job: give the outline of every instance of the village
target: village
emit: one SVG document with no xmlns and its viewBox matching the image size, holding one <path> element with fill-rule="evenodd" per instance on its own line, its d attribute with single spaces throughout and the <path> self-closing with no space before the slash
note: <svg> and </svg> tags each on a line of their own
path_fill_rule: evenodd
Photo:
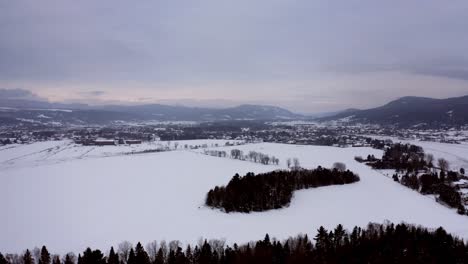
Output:
<svg viewBox="0 0 468 264">
<path fill-rule="evenodd" d="M 248 142 L 267 142 L 306 145 L 317 145 L 343 147 L 371 147 L 382 148 L 386 141 L 375 139 L 389 137 L 404 140 L 413 140 L 457 144 L 468 143 L 468 128 L 464 130 L 440 129 L 396 129 L 375 125 L 343 125 L 314 123 L 274 122 L 234 122 L 228 126 L 224 123 L 174 124 L 143 125 L 139 126 L 126 125 L 81 127 L 40 127 L 36 128 L 4 127 L 0 133 L 0 145 L 17 144 L 25 144 L 39 141 L 71 139 L 79 144 L 88 145 L 106 145 L 139 144 L 144 141 L 206 139 L 217 139 L 240 140 Z"/>
</svg>

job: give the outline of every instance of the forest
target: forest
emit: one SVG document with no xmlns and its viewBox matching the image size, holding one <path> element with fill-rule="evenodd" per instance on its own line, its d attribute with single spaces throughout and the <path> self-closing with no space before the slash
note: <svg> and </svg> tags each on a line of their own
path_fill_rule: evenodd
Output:
<svg viewBox="0 0 468 264">
<path fill-rule="evenodd" d="M 336 168 L 330 169 L 319 167 L 312 170 L 301 169 L 285 170 L 279 170 L 255 175 L 251 172 L 242 177 L 237 174 L 232 178 L 226 186 L 217 186 L 209 191 L 206 197 L 206 205 L 213 208 L 219 208 L 227 212 L 242 212 L 244 213 L 266 211 L 272 209 L 279 209 L 289 204 L 295 190 L 305 189 L 331 185 L 340 185 L 353 183 L 359 181 L 359 176 L 348 170 L 344 170 L 342 165 Z"/>
<path fill-rule="evenodd" d="M 422 263 L 468 263 L 468 247 L 464 241 L 447 233 L 442 227 L 432 230 L 402 223 L 396 225 L 392 223 L 380 224 L 370 223 L 366 228 L 355 227 L 349 232 L 341 224 L 330 230 L 320 227 L 312 239 L 305 235 L 299 235 L 280 242 L 266 234 L 263 240 L 240 245 L 235 244 L 226 246 L 224 242 L 219 240 L 201 241 L 196 245 L 187 245 L 184 250 L 180 243 L 172 242 L 168 245 L 163 241 L 159 243 L 154 242 L 147 245 L 146 250 L 140 242 L 134 247 L 128 242 L 120 244 L 116 251 L 113 247 L 105 255 L 102 250 L 88 248 L 77 256 L 73 253 L 69 253 L 63 256 L 50 254 L 45 245 L 34 254 L 28 249 L 22 255 L 12 254 L 0 255 L 0 264 L 14 264 L 19 263 L 30 264 L 175 264 L 255 264 L 272 263 L 276 264 L 329 263 Z"/>
</svg>

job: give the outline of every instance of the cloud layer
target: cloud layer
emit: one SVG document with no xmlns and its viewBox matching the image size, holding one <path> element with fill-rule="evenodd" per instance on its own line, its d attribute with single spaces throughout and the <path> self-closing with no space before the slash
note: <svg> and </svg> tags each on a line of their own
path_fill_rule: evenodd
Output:
<svg viewBox="0 0 468 264">
<path fill-rule="evenodd" d="M 467 21 L 468 2 L 460 0 L 444 2 L 434 0 L 392 1 L 352 0 L 348 1 L 326 0 L 312 1 L 252 0 L 224 1 L 140 1 L 133 3 L 121 0 L 81 1 L 45 0 L 16 0 L 0 2 L 0 85 L 6 86 L 23 87 L 57 100 L 84 99 L 93 95 L 106 100 L 121 100 L 136 101 L 140 98 L 154 98 L 158 100 L 174 100 L 188 98 L 199 100 L 221 99 L 235 101 L 257 101 L 267 103 L 277 103 L 304 111 L 333 110 L 331 108 L 366 107 L 391 98 L 410 94 L 446 97 L 468 93 L 468 46 Z M 367 93 L 371 96 L 364 102 L 355 98 L 357 93 Z M 392 89 L 392 93 L 379 92 L 387 89 Z M 411 88 L 407 84 L 418 85 Z"/>
</svg>

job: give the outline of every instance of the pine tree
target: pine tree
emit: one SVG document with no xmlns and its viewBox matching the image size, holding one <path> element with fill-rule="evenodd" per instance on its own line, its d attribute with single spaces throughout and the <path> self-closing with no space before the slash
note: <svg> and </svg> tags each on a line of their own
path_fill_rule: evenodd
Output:
<svg viewBox="0 0 468 264">
<path fill-rule="evenodd" d="M 65 257 L 64 264 L 75 264 L 73 258 L 72 260 L 72 256 L 69 254 L 68 253 Z"/>
<path fill-rule="evenodd" d="M 51 262 L 51 258 L 50 254 L 45 246 L 43 246 L 41 250 L 41 255 L 38 263 L 41 264 L 50 264 Z"/>
<path fill-rule="evenodd" d="M 155 259 L 154 264 L 164 264 L 165 262 L 164 256 L 164 252 L 163 252 L 162 248 L 159 248 L 158 252 Z"/>
<path fill-rule="evenodd" d="M 316 248 L 319 250 L 326 250 L 328 247 L 329 240 L 328 239 L 328 233 L 326 229 L 322 226 L 317 230 L 317 234 L 315 238 L 314 239 L 316 242 Z"/>
<path fill-rule="evenodd" d="M 127 260 L 127 264 L 140 264 L 136 262 L 136 257 L 133 249 L 132 247 L 129 253 L 128 259 Z"/>
<path fill-rule="evenodd" d="M 34 264 L 34 260 L 28 248 L 23 256 L 23 264 Z"/>
<path fill-rule="evenodd" d="M 59 256 L 57 255 L 56 255 L 53 257 L 52 264 L 61 264 L 61 261 Z"/>
<path fill-rule="evenodd" d="M 176 260 L 175 255 L 175 251 L 174 253 L 173 249 L 170 249 L 169 255 L 168 257 L 167 264 L 175 264 Z"/>
<path fill-rule="evenodd" d="M 137 264 L 150 264 L 150 260 L 149 256 L 145 250 L 144 249 L 140 242 L 137 243 L 135 250 L 135 260 Z"/>
<path fill-rule="evenodd" d="M 186 251 L 185 250 L 185 255 L 187 259 L 187 263 L 192 264 L 190 263 L 194 263 L 194 262 L 191 246 L 189 245 L 188 244 Z"/>
<path fill-rule="evenodd" d="M 116 254 L 113 247 L 111 247 L 107 261 L 108 264 L 119 264 L 119 258 L 118 254 Z"/>
<path fill-rule="evenodd" d="M 346 233 L 342 225 L 340 224 L 335 228 L 334 233 L 334 247 L 337 248 L 342 245 L 344 238 Z"/>
<path fill-rule="evenodd" d="M 79 264 L 105 264 L 106 262 L 104 256 L 104 254 L 99 250 L 95 250 L 93 251 L 89 248 L 87 248 L 83 254 L 82 258 L 80 255 L 78 260 Z"/>
</svg>

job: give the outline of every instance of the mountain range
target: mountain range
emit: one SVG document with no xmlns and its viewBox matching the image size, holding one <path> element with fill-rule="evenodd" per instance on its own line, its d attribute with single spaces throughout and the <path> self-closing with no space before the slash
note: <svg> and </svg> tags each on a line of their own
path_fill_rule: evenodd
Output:
<svg viewBox="0 0 468 264">
<path fill-rule="evenodd" d="M 363 110 L 352 109 L 330 116 L 320 119 L 321 121 L 338 120 L 357 123 L 367 123 L 387 125 L 394 125 L 402 127 L 421 126 L 431 127 L 440 126 L 459 126 L 468 124 L 468 96 L 457 97 L 444 99 L 438 99 L 422 97 L 415 97 L 407 96 L 390 102 L 380 107 Z"/>
<path fill-rule="evenodd" d="M 252 120 L 261 121 L 288 120 L 313 120 L 321 122 L 334 121 L 339 121 L 343 123 L 367 123 L 385 125 L 393 125 L 401 127 L 422 126 L 428 127 L 441 126 L 459 126 L 468 124 L 468 96 L 443 99 L 437 99 L 422 97 L 403 97 L 376 108 L 363 110 L 355 109 L 311 115 L 305 115 L 294 113 L 286 109 L 274 106 L 252 105 L 245 104 L 234 107 L 220 108 L 189 107 L 158 104 L 134 105 L 115 105 L 93 106 L 82 104 L 53 103 L 45 101 L 17 99 L 0 99 L 0 124 L 16 124 L 21 123 L 44 124 L 72 124 L 76 125 L 103 124 L 134 122 L 165 121 L 193 121 L 197 122 L 214 121 Z"/>
<path fill-rule="evenodd" d="M 84 104 L 74 104 L 52 103 L 44 101 L 23 100 L 13 99 L 0 99 L 0 124 L 12 124 L 28 122 L 30 123 L 69 124 L 105 124 L 119 122 L 171 121 L 194 121 L 198 122 L 209 121 L 252 120 L 291 120 L 304 118 L 304 116 L 279 107 L 259 105 L 240 105 L 235 107 L 221 108 L 212 108 L 194 107 L 176 106 L 157 104 L 135 105 L 129 106 L 117 105 L 92 106 Z"/>
</svg>

